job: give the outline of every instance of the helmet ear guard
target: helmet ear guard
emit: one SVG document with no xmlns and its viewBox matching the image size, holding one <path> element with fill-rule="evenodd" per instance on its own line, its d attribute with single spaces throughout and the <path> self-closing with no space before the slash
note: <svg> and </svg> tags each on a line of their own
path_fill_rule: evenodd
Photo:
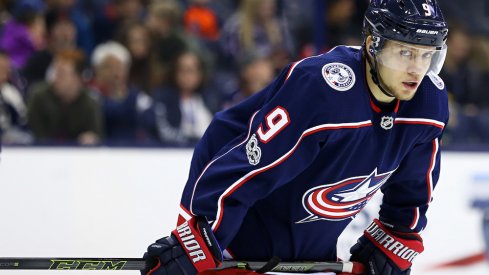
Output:
<svg viewBox="0 0 489 275">
<path fill-rule="evenodd" d="M 364 51 L 365 58 L 368 63 L 370 67 L 370 74 L 373 81 L 379 88 L 383 94 L 389 97 L 395 97 L 383 84 L 380 76 L 378 70 L 377 54 L 381 51 L 384 45 L 384 39 L 381 37 L 371 33 L 368 35 L 372 38 L 372 43 L 367 46 L 367 37 L 365 40 L 363 48 L 365 52 Z M 372 57 L 373 61 L 367 57 L 367 49 Z"/>
<path fill-rule="evenodd" d="M 374 56 L 382 50 L 385 44 L 385 39 L 379 35 L 375 34 L 376 33 L 372 33 L 370 34 L 372 41 L 372 43 L 368 50 Z"/>
</svg>

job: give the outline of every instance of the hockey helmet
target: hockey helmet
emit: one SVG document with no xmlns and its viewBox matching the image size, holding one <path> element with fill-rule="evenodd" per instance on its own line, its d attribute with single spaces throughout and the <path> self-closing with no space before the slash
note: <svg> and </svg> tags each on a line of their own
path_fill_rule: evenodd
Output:
<svg viewBox="0 0 489 275">
<path fill-rule="evenodd" d="M 440 8 L 435 0 L 372 0 L 365 14 L 363 29 L 365 35 L 378 35 L 385 38 L 413 44 L 438 47 L 440 48 L 444 46 L 447 38 L 448 29 Z"/>
<path fill-rule="evenodd" d="M 422 73 L 426 74 L 430 72 L 437 74 L 441 71 L 446 55 L 446 43 L 448 31 L 448 27 L 440 8 L 436 0 L 371 0 L 364 17 L 363 32 L 366 41 L 368 36 L 372 37 L 372 45 L 367 50 L 373 56 L 374 64 L 370 64 L 373 70 L 374 81 L 379 85 L 378 63 L 395 70 L 401 69 L 403 64 L 407 64 L 410 62 L 418 62 L 418 66 L 423 67 Z M 389 53 L 383 50 L 387 44 L 393 45 L 398 54 Z M 386 92 L 381 86 L 381 91 Z"/>
</svg>

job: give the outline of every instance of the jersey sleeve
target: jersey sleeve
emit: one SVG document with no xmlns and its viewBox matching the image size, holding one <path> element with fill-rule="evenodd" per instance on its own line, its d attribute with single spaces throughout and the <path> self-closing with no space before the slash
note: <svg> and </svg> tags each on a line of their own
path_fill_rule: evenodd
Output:
<svg viewBox="0 0 489 275">
<path fill-rule="evenodd" d="M 265 197 L 288 182 L 302 172 L 315 158 L 319 152 L 321 144 L 316 137 L 308 136 L 318 117 L 315 111 L 322 102 L 311 92 L 316 84 L 310 74 L 292 66 L 283 72 L 272 84 L 255 96 L 236 107 L 217 115 L 194 153 L 195 166 L 202 166 L 198 174 L 191 166 L 191 174 L 183 193 L 181 206 L 188 215 L 204 216 L 213 221 L 212 228 L 222 249 L 226 248 L 237 232 L 249 208 L 257 201 Z M 237 120 L 239 108 L 247 111 L 247 124 L 244 128 Z M 226 129 L 229 125 L 235 131 L 231 135 Z M 209 159 L 208 163 L 204 165 L 202 159 Z"/>
<path fill-rule="evenodd" d="M 439 123 L 431 124 L 425 124 L 424 130 L 417 129 L 418 141 L 402 160 L 400 164 L 392 176 L 385 185 L 381 189 L 384 195 L 379 214 L 381 220 L 416 232 L 420 232 L 424 230 L 427 224 L 426 212 L 433 199 L 433 193 L 440 175 L 441 159 L 440 145 L 444 130 L 448 123 L 449 115 L 447 92 L 442 86 L 435 84 L 435 80 L 442 81 L 439 77 L 435 79 L 430 77 L 431 81 L 426 82 L 420 95 L 415 103 L 417 107 L 416 112 L 410 115 L 417 117 L 425 117 Z"/>
<path fill-rule="evenodd" d="M 427 223 L 426 212 L 432 200 L 432 195 L 440 174 L 440 136 L 430 141 L 416 145 L 413 149 L 404 159 L 401 164 L 387 184 L 381 188 L 384 194 L 380 212 L 380 219 L 389 223 L 399 225 L 405 228 L 409 228 L 415 232 L 419 232 L 423 230 Z"/>
</svg>

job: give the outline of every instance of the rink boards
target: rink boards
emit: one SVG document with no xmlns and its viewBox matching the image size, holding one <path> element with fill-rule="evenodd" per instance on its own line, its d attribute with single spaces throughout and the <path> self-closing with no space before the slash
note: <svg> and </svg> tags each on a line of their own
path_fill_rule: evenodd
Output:
<svg viewBox="0 0 489 275">
<path fill-rule="evenodd" d="M 191 155 L 191 150 L 151 149 L 117 149 L 95 148 L 87 149 L 65 148 L 4 148 L 1 156 L 0 171 L 0 206 L 1 211 L 0 257 L 140 257 L 149 243 L 169 233 L 176 223 L 180 195 L 187 176 Z M 481 262 L 462 267 L 439 270 L 428 270 L 435 265 L 481 253 L 484 248 L 480 224 L 481 212 L 472 206 L 472 202 L 489 196 L 489 158 L 489 154 L 479 153 L 462 153 L 446 152 L 442 159 L 442 174 L 428 214 L 429 225 L 423 234 L 426 251 L 416 259 L 413 275 L 443 275 L 459 274 L 470 275 L 489 274 L 489 265 Z M 370 211 L 360 214 L 338 241 L 339 257 L 347 258 L 349 248 L 376 214 L 377 204 L 381 197 L 376 197 L 368 207 Z M 15 274 L 52 274 L 52 271 L 16 271 Z M 76 271 L 75 274 L 104 274 L 104 271 Z M 129 271 L 111 271 L 110 274 L 137 274 Z M 69 271 L 55 271 L 59 275 L 74 273 Z"/>
</svg>

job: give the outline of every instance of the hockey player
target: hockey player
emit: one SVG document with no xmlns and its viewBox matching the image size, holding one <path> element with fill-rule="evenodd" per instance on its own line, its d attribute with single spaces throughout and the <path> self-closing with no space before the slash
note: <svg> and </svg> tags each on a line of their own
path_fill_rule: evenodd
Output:
<svg viewBox="0 0 489 275">
<path fill-rule="evenodd" d="M 420 233 L 427 224 L 426 214 L 440 170 L 440 140 L 448 118 L 447 95 L 443 82 L 437 75 L 443 63 L 446 51 L 447 26 L 436 0 L 372 0 L 364 17 L 364 43 L 362 47 L 339 46 L 324 54 L 307 58 L 290 65 L 265 89 L 236 106 L 217 114 L 194 152 L 188 181 L 183 192 L 178 226 L 170 235 L 149 246 L 146 258 L 158 260 L 156 266 L 143 273 L 154 275 L 192 274 L 218 266 L 223 259 L 254 260 L 265 261 L 273 256 L 289 261 L 315 261 L 336 260 L 336 244 L 338 237 L 379 188 L 384 194 L 378 220 L 374 220 L 351 250 L 351 259 L 364 263 L 367 268 L 366 274 L 409 275 L 413 259 L 424 250 Z"/>
</svg>

